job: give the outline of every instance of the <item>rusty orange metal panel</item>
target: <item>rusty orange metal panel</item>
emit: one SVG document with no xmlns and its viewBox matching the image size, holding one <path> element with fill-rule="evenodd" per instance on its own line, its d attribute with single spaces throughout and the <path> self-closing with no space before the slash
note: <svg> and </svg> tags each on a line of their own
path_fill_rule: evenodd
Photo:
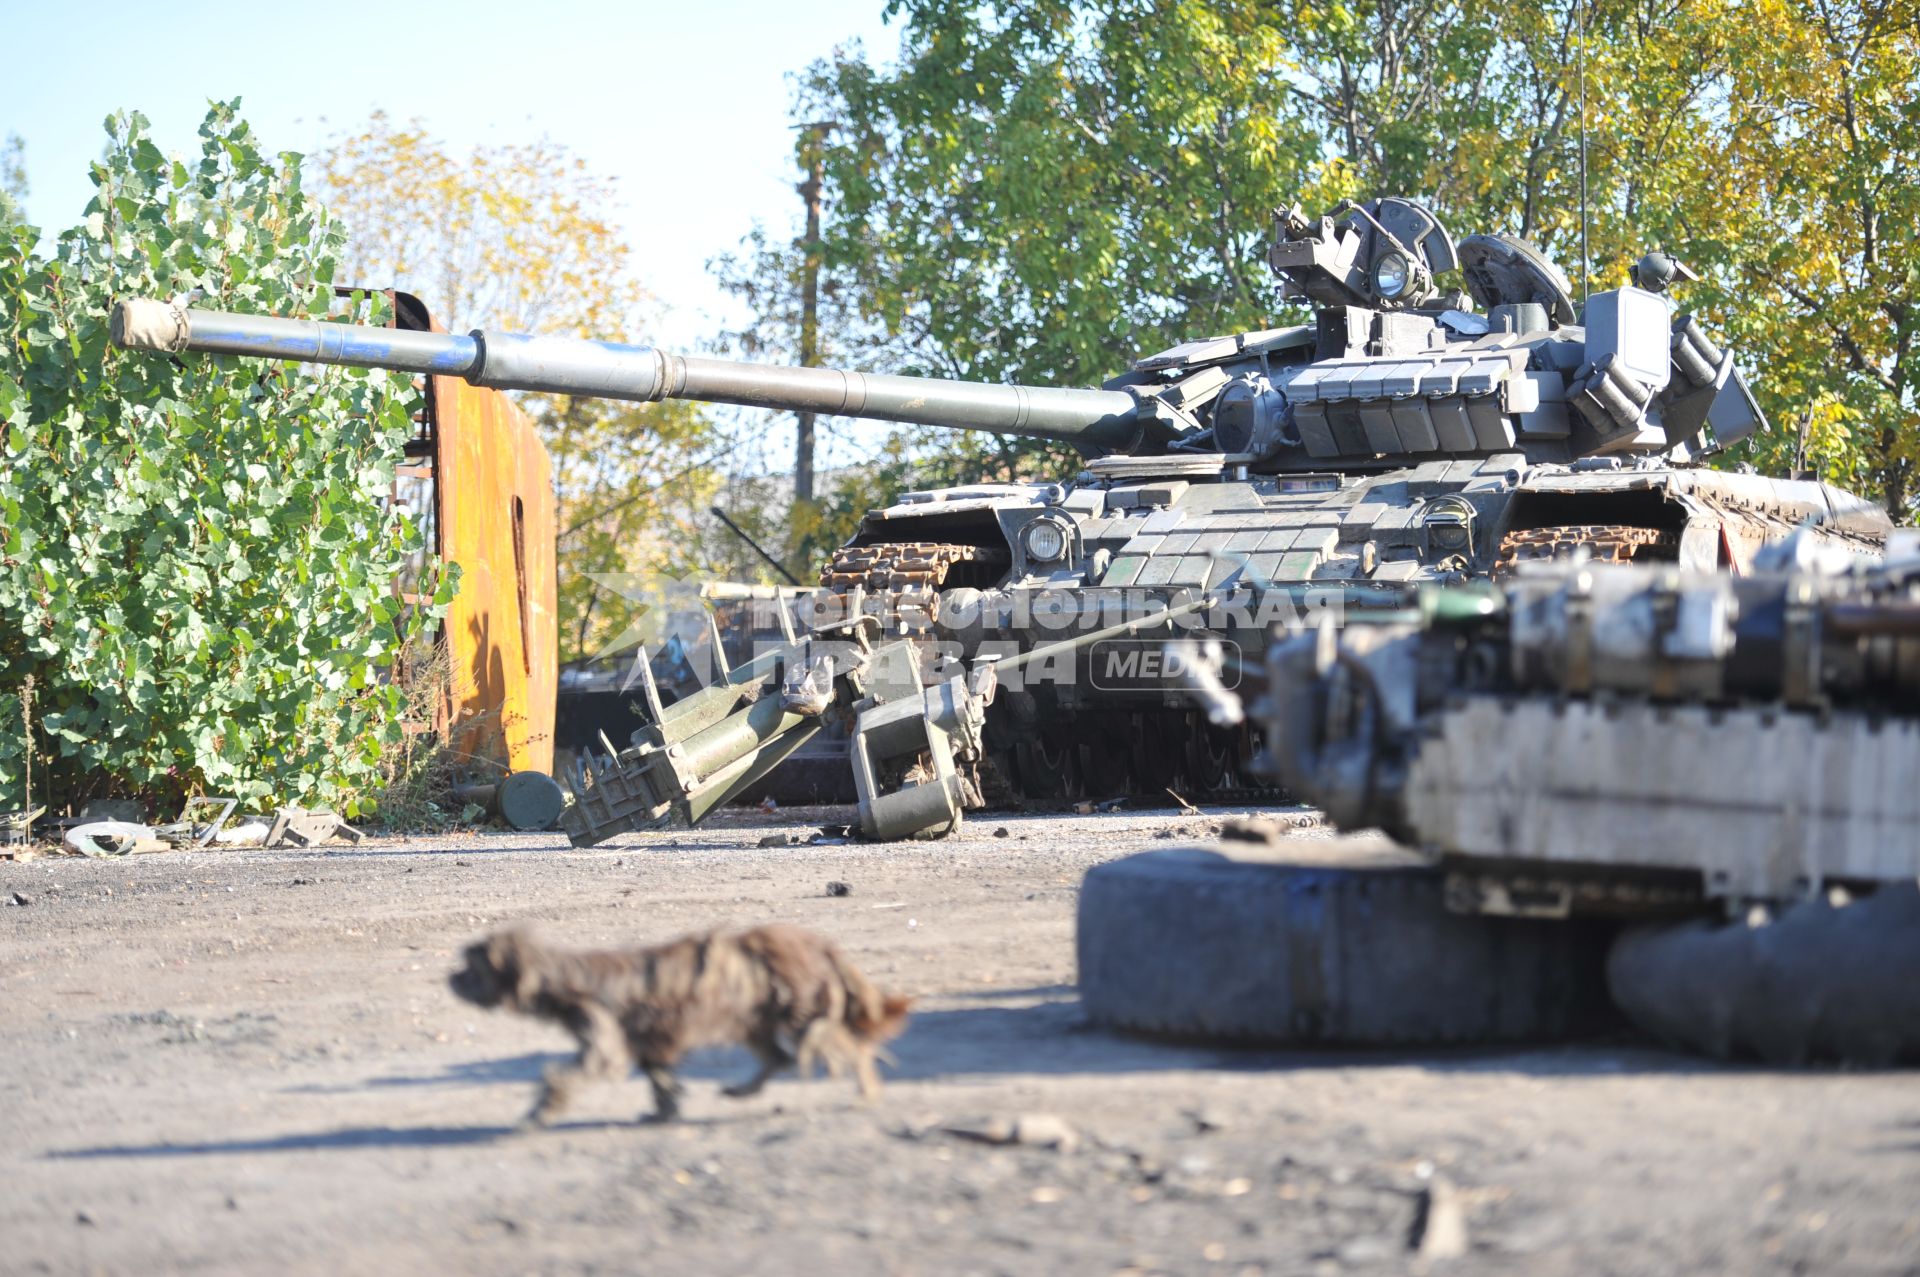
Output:
<svg viewBox="0 0 1920 1277">
<path fill-rule="evenodd" d="M 557 670 L 556 506 L 550 458 L 531 421 L 504 394 L 471 386 L 456 377 L 431 377 L 428 384 L 435 430 L 435 499 L 441 559 L 461 565 L 461 582 L 443 623 L 452 663 L 450 738 L 455 748 L 520 770 L 551 771 Z"/>
</svg>

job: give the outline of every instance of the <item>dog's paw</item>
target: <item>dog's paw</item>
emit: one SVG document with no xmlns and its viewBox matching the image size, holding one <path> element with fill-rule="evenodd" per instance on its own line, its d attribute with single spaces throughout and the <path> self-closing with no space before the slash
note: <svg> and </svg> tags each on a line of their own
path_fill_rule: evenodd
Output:
<svg viewBox="0 0 1920 1277">
<path fill-rule="evenodd" d="M 542 1108 L 536 1108 L 526 1113 L 512 1128 L 515 1133 L 525 1133 L 544 1129 L 550 1126 L 556 1117 L 555 1112 Z"/>
<path fill-rule="evenodd" d="M 763 1090 L 764 1084 L 756 1080 L 750 1080 L 729 1085 L 722 1088 L 722 1094 L 728 1098 L 741 1099 L 753 1097 Z"/>
</svg>

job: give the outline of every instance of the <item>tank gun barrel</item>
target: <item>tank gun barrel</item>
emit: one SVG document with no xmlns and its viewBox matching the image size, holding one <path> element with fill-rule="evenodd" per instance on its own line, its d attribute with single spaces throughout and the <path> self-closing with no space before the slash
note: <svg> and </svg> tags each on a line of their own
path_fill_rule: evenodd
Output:
<svg viewBox="0 0 1920 1277">
<path fill-rule="evenodd" d="M 998 384 L 802 367 L 778 367 L 670 353 L 651 346 L 481 330 L 458 335 L 211 311 L 154 300 L 126 300 L 114 306 L 111 339 L 122 348 L 217 353 L 462 377 L 476 386 L 647 402 L 680 399 L 1050 438 L 1095 450 L 1127 450 L 1139 441 L 1147 416 L 1134 396 L 1121 391 Z"/>
</svg>

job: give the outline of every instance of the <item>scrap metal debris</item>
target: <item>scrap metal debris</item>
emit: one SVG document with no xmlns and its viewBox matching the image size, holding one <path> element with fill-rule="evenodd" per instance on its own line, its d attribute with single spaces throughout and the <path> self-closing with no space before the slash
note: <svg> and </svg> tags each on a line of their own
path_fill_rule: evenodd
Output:
<svg viewBox="0 0 1920 1277">
<path fill-rule="evenodd" d="M 284 847 L 310 847 L 322 845 L 337 837 L 356 845 L 363 840 L 365 834 L 347 823 L 338 813 L 329 810 L 310 812 L 296 806 L 287 806 L 278 811 L 262 845 L 270 849 Z"/>
<path fill-rule="evenodd" d="M 238 799 L 233 797 L 196 796 L 186 799 L 179 818 L 173 822 L 155 827 L 152 832 L 157 837 L 176 847 L 204 847 L 210 844 L 238 805 Z M 195 812 L 203 808 L 214 808 L 218 810 L 209 821 L 201 822 L 194 820 Z"/>
<path fill-rule="evenodd" d="M 1201 810 L 1168 786 L 1165 790 L 1175 801 L 1184 816 L 1198 816 L 1202 814 Z"/>
<path fill-rule="evenodd" d="M 46 811 L 45 806 L 37 806 L 29 810 L 0 813 L 0 847 L 24 846 L 30 843 L 32 826 Z"/>
<path fill-rule="evenodd" d="M 263 820 L 249 819 L 231 830 L 223 829 L 240 801 L 233 797 L 198 796 L 187 799 L 177 820 L 156 826 L 137 819 L 106 818 L 105 813 L 139 812 L 138 804 L 120 800 L 95 800 L 83 808 L 83 820 L 65 830 L 62 841 L 68 850 L 89 857 L 117 856 L 174 849 L 260 845 L 268 840 L 271 831 Z M 316 824 L 314 837 L 322 837 Z"/>
<path fill-rule="evenodd" d="M 983 1122 L 942 1126 L 938 1128 L 941 1132 L 964 1140 L 995 1145 L 1019 1145 L 1050 1149 L 1064 1153 L 1072 1153 L 1080 1145 L 1080 1136 L 1070 1124 L 1056 1115 L 1043 1113 L 1028 1113 L 1011 1119 L 995 1118 Z"/>
<path fill-rule="evenodd" d="M 1417 1204 L 1416 1217 L 1409 1239 L 1410 1247 L 1420 1259 L 1430 1262 L 1460 1258 L 1469 1252 L 1470 1244 L 1466 1214 L 1461 1194 L 1445 1177 L 1435 1174 Z"/>
<path fill-rule="evenodd" d="M 156 831 L 152 826 L 121 821 L 97 821 L 68 828 L 63 837 L 63 843 L 69 850 L 88 857 L 108 857 L 167 850 L 170 844 L 156 837 Z"/>
</svg>

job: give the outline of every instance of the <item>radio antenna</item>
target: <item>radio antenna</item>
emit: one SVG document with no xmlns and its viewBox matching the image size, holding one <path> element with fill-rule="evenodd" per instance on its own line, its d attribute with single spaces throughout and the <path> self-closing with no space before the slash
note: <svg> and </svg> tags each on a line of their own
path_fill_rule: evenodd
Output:
<svg viewBox="0 0 1920 1277">
<path fill-rule="evenodd" d="M 1590 296 L 1589 219 L 1588 212 L 1587 117 L 1585 62 L 1587 0 L 1575 0 L 1579 46 L 1576 53 L 1579 103 L 1578 154 L 1580 219 L 1581 286 L 1583 304 Z"/>
</svg>

